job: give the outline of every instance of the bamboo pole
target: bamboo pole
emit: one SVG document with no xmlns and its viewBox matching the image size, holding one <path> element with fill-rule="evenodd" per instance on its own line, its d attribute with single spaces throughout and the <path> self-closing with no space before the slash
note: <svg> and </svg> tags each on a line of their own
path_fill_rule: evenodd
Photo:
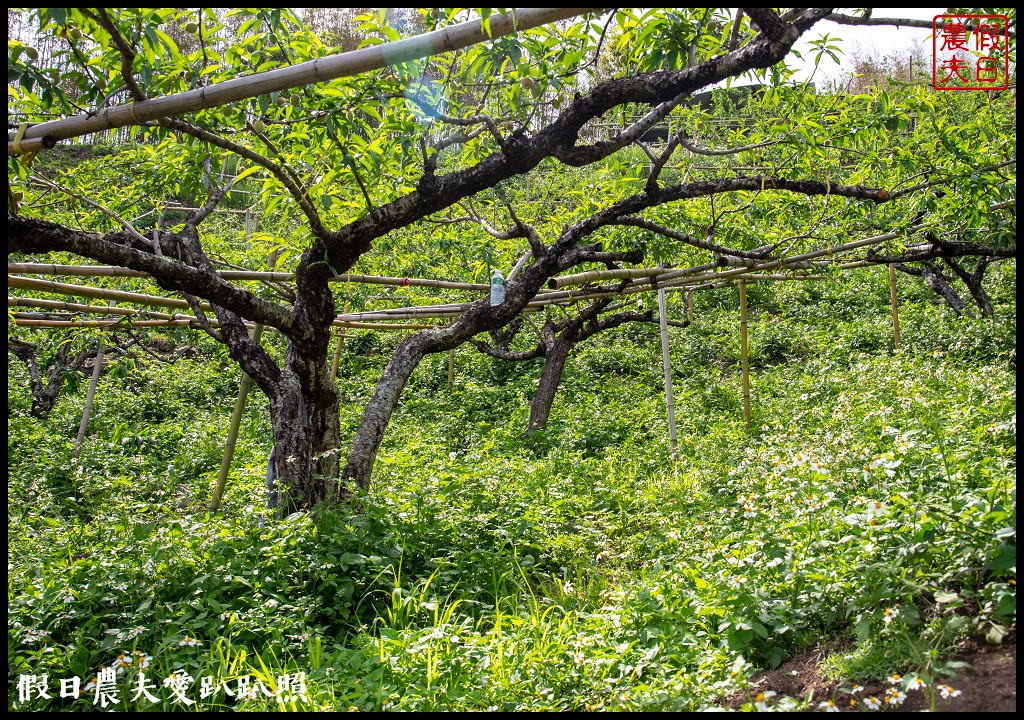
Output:
<svg viewBox="0 0 1024 720">
<path fill-rule="evenodd" d="M 27 128 L 19 147 L 14 146 L 15 133 L 8 133 L 8 155 L 21 154 L 28 139 L 45 138 L 44 143 L 126 126 L 137 125 L 169 116 L 211 108 L 273 92 L 291 89 L 370 71 L 432 55 L 448 52 L 582 14 L 590 8 L 520 8 L 508 13 L 492 15 L 487 25 L 476 19 L 407 39 L 386 43 L 210 85 L 206 87 L 143 101 L 109 107 L 93 114 L 85 113 L 70 118 L 42 123 Z"/>
<path fill-rule="evenodd" d="M 671 456 L 675 456 L 677 452 L 677 440 L 674 413 L 673 390 L 670 351 L 667 327 L 666 298 L 664 289 L 659 289 L 658 294 L 659 317 L 661 338 L 662 354 L 665 383 L 666 403 L 669 431 Z"/>
<path fill-rule="evenodd" d="M 340 356 L 346 335 L 343 331 L 338 333 L 338 336 L 335 351 L 333 357 L 331 375 L 336 378 L 338 369 L 340 362 Z"/>
<path fill-rule="evenodd" d="M 148 273 L 115 266 L 69 265 L 59 265 L 36 263 L 9 263 L 8 270 L 10 275 L 34 274 L 41 275 L 57 275 L 91 277 L 149 277 Z M 488 291 L 490 286 L 485 284 L 438 280 L 425 278 L 375 276 L 359 274 L 343 274 L 329 279 L 330 282 L 425 287 L 478 291 Z M 281 272 L 234 270 L 222 270 L 217 273 L 224 280 L 286 282 L 295 280 L 295 273 Z"/>
<path fill-rule="evenodd" d="M 97 353 L 94 362 L 94 367 L 88 390 L 80 426 L 77 434 L 75 446 L 73 453 L 73 458 L 77 460 L 80 455 L 81 448 L 84 442 L 85 435 L 94 400 L 99 378 L 101 374 L 104 354 L 104 348 L 101 340 L 98 345 Z"/>
<path fill-rule="evenodd" d="M 251 384 L 251 378 L 247 373 L 243 372 L 236 401 L 224 447 L 222 460 L 209 508 L 210 513 L 216 513 L 220 508 L 237 441 L 237 437 L 247 401 L 247 397 Z M 264 327 L 262 324 L 257 324 L 253 330 L 252 341 L 259 344 Z"/>
<path fill-rule="evenodd" d="M 63 283 L 53 281 L 9 275 L 8 280 L 8 288 L 14 288 L 36 290 L 79 297 L 87 297 L 96 299 L 119 300 L 147 306 L 170 307 L 188 309 L 189 305 L 184 299 L 168 298 L 137 293 Z M 210 303 L 200 302 L 200 306 L 205 310 L 212 310 Z"/>
<path fill-rule="evenodd" d="M 345 332 L 341 331 L 339 333 L 332 364 L 332 369 L 331 373 L 332 377 L 336 378 L 340 361 L 340 357 L 344 341 L 347 336 Z M 345 312 L 347 314 L 350 306 L 346 303 Z"/>
<path fill-rule="evenodd" d="M 714 278 L 734 277 L 745 273 L 763 270 L 781 269 L 802 261 L 815 259 L 820 257 L 832 255 L 898 238 L 903 235 L 913 233 L 928 226 L 922 223 L 908 228 L 904 231 L 887 233 L 831 247 L 805 253 L 798 255 L 762 263 L 748 267 L 736 268 L 706 275 L 687 278 L 686 282 L 696 282 Z M 667 283 L 666 288 L 678 283 Z M 660 278 L 656 276 L 654 280 L 660 283 Z"/>
<path fill-rule="evenodd" d="M 898 314 L 898 304 L 895 268 L 893 264 L 889 264 L 888 269 L 892 315 L 893 319 L 894 341 L 895 351 L 898 355 L 901 349 L 900 328 Z"/>
<path fill-rule="evenodd" d="M 186 316 L 171 315 L 164 313 L 145 311 L 113 306 L 86 305 L 41 299 L 13 297 L 8 296 L 8 307 L 31 307 L 56 310 L 77 313 L 89 313 L 110 315 L 131 316 L 138 315 L 153 319 L 180 319 Z"/>
<path fill-rule="evenodd" d="M 751 422 L 749 379 L 748 347 L 747 326 L 747 305 L 746 280 L 739 280 L 740 316 L 741 354 L 742 388 L 744 420 L 749 428 Z"/>
<path fill-rule="evenodd" d="M 694 319 L 693 309 L 694 307 L 694 290 L 689 290 L 686 294 L 685 309 L 686 307 L 686 317 L 689 323 L 693 323 Z"/>
<path fill-rule="evenodd" d="M 651 277 L 663 272 L 662 268 L 642 268 L 607 270 L 602 270 L 573 274 L 549 279 L 548 286 L 551 290 L 556 290 L 564 286 L 608 279 L 627 279 Z"/>
<path fill-rule="evenodd" d="M 123 318 L 118 318 L 107 320 L 54 320 L 23 317 L 16 315 L 13 322 L 18 326 L 46 328 L 66 328 L 77 327 L 81 328 L 116 329 L 124 327 L 164 327 L 177 326 L 200 327 L 196 318 L 178 318 L 171 320 L 130 320 Z M 211 326 L 217 327 L 218 323 L 212 321 Z M 247 323 L 246 327 L 251 327 L 251 323 Z"/>
<path fill-rule="evenodd" d="M 58 328 L 83 327 L 116 329 L 120 327 L 157 327 L 180 326 L 201 327 L 196 317 L 177 317 L 167 320 L 135 320 L 123 319 L 101 320 L 54 320 L 20 317 L 16 315 L 13 321 L 16 326 L 44 328 Z M 382 330 L 405 330 L 438 329 L 446 326 L 420 323 L 383 323 L 336 321 L 331 324 L 335 327 Z M 219 323 L 212 319 L 209 324 L 213 327 L 219 327 Z M 255 323 L 245 322 L 247 328 L 253 327 Z"/>
<path fill-rule="evenodd" d="M 711 262 L 700 265 L 668 271 L 655 276 L 654 278 L 655 282 L 662 283 L 669 280 L 715 270 L 718 266 L 717 262 Z"/>
<path fill-rule="evenodd" d="M 225 442 L 221 465 L 209 508 L 211 513 L 217 512 L 220 507 L 235 449 L 241 421 L 244 412 L 251 383 L 251 377 L 243 371 L 235 406 L 230 423 L 228 432 Z M 251 338 L 254 343 L 259 344 L 264 328 L 263 323 L 256 323 Z M 274 247 L 269 254 L 267 264 L 269 270 L 273 270 L 278 254 L 278 249 Z M 247 214 L 246 221 L 246 228 L 247 240 L 249 231 Z"/>
<path fill-rule="evenodd" d="M 449 351 L 448 364 L 447 391 L 451 391 L 453 383 L 454 361 L 455 350 L 454 348 Z"/>
<path fill-rule="evenodd" d="M 764 261 L 762 260 L 744 258 L 733 256 L 724 255 L 717 257 L 716 264 L 721 267 L 749 267 Z"/>
<path fill-rule="evenodd" d="M 359 322 L 340 320 L 333 321 L 333 326 L 337 327 L 367 329 L 402 330 L 438 329 L 444 327 L 442 325 L 419 323 L 385 323 Z"/>
</svg>

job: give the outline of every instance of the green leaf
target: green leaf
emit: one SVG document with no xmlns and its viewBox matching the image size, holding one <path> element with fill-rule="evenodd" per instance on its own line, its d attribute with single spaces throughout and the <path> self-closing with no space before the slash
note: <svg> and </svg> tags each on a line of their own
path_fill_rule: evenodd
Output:
<svg viewBox="0 0 1024 720">
<path fill-rule="evenodd" d="M 1015 545 L 1002 545 L 996 552 L 993 558 L 989 563 L 989 568 L 993 570 L 1015 570 L 1016 561 L 1015 556 L 1016 552 Z"/>
</svg>

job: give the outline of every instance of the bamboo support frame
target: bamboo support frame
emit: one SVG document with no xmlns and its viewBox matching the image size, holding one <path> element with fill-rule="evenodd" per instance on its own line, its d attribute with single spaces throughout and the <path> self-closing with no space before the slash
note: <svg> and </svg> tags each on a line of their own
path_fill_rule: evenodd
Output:
<svg viewBox="0 0 1024 720">
<path fill-rule="evenodd" d="M 50 328 L 87 327 L 102 329 L 106 328 L 115 329 L 119 327 L 167 327 L 174 326 L 201 327 L 197 318 L 189 316 L 165 320 L 161 319 L 151 320 L 135 320 L 122 317 L 109 320 L 56 320 L 20 317 L 16 315 L 13 321 L 16 326 Z M 333 327 L 380 330 L 405 330 L 438 329 L 445 326 L 421 323 L 385 323 L 334 321 Z M 210 326 L 218 327 L 219 323 L 210 320 Z M 248 329 L 255 325 L 250 322 L 244 322 Z"/>
<path fill-rule="evenodd" d="M 16 133 L 8 133 L 8 156 L 24 152 L 28 141 L 39 137 L 43 143 L 144 123 L 166 117 L 220 106 L 261 95 L 329 81 L 444 52 L 448 52 L 582 14 L 590 8 L 521 8 L 508 13 L 492 15 L 487 28 L 477 19 L 402 40 L 395 41 L 213 84 L 206 87 L 148 100 L 110 107 L 93 114 L 84 113 L 74 117 L 41 123 L 27 128 L 17 148 L 15 142 Z"/>
<path fill-rule="evenodd" d="M 745 423 L 749 428 L 751 421 L 749 378 L 748 344 L 747 327 L 747 305 L 746 280 L 739 280 L 740 318 L 741 362 L 742 384 L 743 410 Z"/>
<path fill-rule="evenodd" d="M 693 311 L 694 305 L 694 290 L 688 290 L 686 294 L 685 304 L 686 318 L 689 323 L 693 323 L 694 319 L 694 315 Z"/>
<path fill-rule="evenodd" d="M 895 352 L 900 354 L 901 346 L 900 329 L 898 313 L 898 303 L 895 268 L 893 264 L 888 264 L 888 270 L 890 293 L 891 307 L 893 322 L 894 342 Z"/>
<path fill-rule="evenodd" d="M 666 297 L 664 289 L 659 289 L 658 295 L 659 319 L 662 351 L 662 355 L 665 384 L 666 404 L 670 443 L 670 452 L 673 457 L 677 454 L 677 441 L 674 412 L 672 376 L 669 340 L 667 326 Z"/>
<path fill-rule="evenodd" d="M 836 246 L 751 266 L 693 275 L 693 271 L 703 271 L 708 265 L 671 271 L 633 282 L 621 291 L 608 288 L 571 291 L 547 291 L 535 297 L 524 310 L 535 311 L 552 304 L 560 304 L 646 292 L 656 289 L 692 291 L 728 285 L 742 278 L 747 282 L 762 280 L 809 280 L 823 277 L 813 275 L 753 274 L 762 271 L 784 269 L 806 261 L 847 251 L 897 238 L 902 234 L 893 232 L 871 237 Z M 373 322 L 389 320 L 417 320 L 454 317 L 469 309 L 471 302 L 441 305 L 409 307 L 345 314 L 335 320 L 333 326 L 363 329 L 410 330 L 438 327 L 430 324 Z M 9 274 L 9 287 L 37 290 L 75 296 L 125 301 L 148 306 L 186 309 L 185 300 L 61 283 Z M 25 263 L 9 265 L 9 270 L 21 272 L 63 273 L 69 268 L 82 268 L 81 273 L 107 271 L 113 276 L 122 275 L 129 276 L 133 272 L 120 268 L 104 268 L 100 266 L 64 266 Z M 63 321 L 15 318 L 16 325 L 41 327 L 105 327 L 110 322 L 77 320 Z M 356 282 L 369 278 L 394 284 L 428 283 L 437 287 L 457 284 L 444 281 L 348 275 L 337 278 Z M 130 323 L 138 326 L 193 325 L 196 318 L 172 316 L 166 320 L 134 320 Z M 225 271 L 222 275 L 227 279 L 245 274 L 254 279 L 279 279 L 292 275 L 287 273 L 251 273 L 247 271 Z M 469 283 L 457 283 L 463 288 L 488 287 Z M 915 232 L 926 226 L 922 223 L 903 232 Z M 691 304 L 687 314 L 693 314 Z"/>
<path fill-rule="evenodd" d="M 115 266 L 69 265 L 60 265 L 36 263 L 8 263 L 9 275 L 23 275 L 27 274 L 93 277 L 149 277 L 148 273 Z M 425 287 L 478 291 L 488 291 L 490 286 L 485 284 L 438 280 L 426 278 L 376 276 L 359 274 L 343 274 L 330 279 L 330 282 Z M 293 281 L 295 277 L 294 273 L 284 272 L 233 270 L 222 270 L 217 273 L 224 280 L 286 282 Z"/>
<path fill-rule="evenodd" d="M 448 364 L 447 391 L 450 392 L 452 388 L 453 384 L 454 362 L 455 351 L 454 348 L 449 351 Z"/>
<path fill-rule="evenodd" d="M 8 287 L 21 289 L 34 290 L 79 297 L 129 302 L 140 305 L 189 309 L 189 304 L 183 299 L 162 297 L 144 294 L 62 283 L 46 280 L 8 275 Z M 207 311 L 213 311 L 209 303 L 200 302 L 200 307 Z"/>
<path fill-rule="evenodd" d="M 416 306 L 341 314 L 334 322 L 334 326 L 370 329 L 422 329 L 437 326 L 426 324 L 389 324 L 373 321 L 402 320 L 416 320 L 457 317 L 470 308 L 472 303 Z M 73 296 L 118 300 L 151 307 L 188 308 L 184 300 L 77 285 L 17 276 L 9 276 L 9 286 L 23 289 L 38 290 Z M 155 320 L 175 321 L 167 324 L 189 325 L 197 323 L 195 316 L 187 315 L 136 312 L 120 308 L 108 312 L 98 307 L 23 298 L 9 298 L 9 306 L 17 305 L 47 307 L 77 312 L 103 312 L 122 315 L 139 314 L 152 317 L 153 321 L 134 321 L 139 326 L 154 326 L 163 324 Z M 530 302 L 524 311 L 535 311 L 552 304 L 562 304 L 655 290 L 649 283 L 643 283 L 620 293 L 613 290 L 588 290 L 551 292 Z M 749 282 L 761 280 L 781 281 L 822 279 L 823 276 L 806 275 L 767 274 L 758 276 L 745 276 Z M 718 279 L 726 273 L 715 273 L 707 276 L 714 281 L 709 284 L 689 283 L 664 286 L 669 290 L 689 290 L 725 286 Z M 52 327 L 70 326 L 97 327 L 107 325 L 109 321 L 46 321 L 63 323 Z M 46 326 L 37 321 L 20 323 Z M 202 303 L 203 307 L 209 310 L 208 304 Z M 726 278 L 732 283 L 736 278 Z"/>
</svg>

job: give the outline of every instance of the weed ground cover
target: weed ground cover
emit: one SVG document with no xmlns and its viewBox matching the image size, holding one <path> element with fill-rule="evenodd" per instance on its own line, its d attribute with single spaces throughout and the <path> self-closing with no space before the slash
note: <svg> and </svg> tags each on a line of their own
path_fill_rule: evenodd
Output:
<svg viewBox="0 0 1024 720">
<path fill-rule="evenodd" d="M 695 325 L 672 333 L 680 453 L 669 456 L 656 327 L 635 325 L 591 342 L 571 356 L 547 431 L 523 436 L 539 364 L 507 365 L 460 349 L 454 389 L 446 391 L 447 357 L 427 358 L 408 387 L 379 457 L 372 490 L 351 507 L 273 520 L 261 508 L 269 430 L 265 399 L 257 393 L 247 411 L 222 516 L 205 514 L 238 377 L 212 346 L 175 365 L 120 365 L 103 377 L 89 440 L 78 463 L 71 456 L 86 383 L 69 388 L 46 421 L 32 419 L 25 369 L 9 354 L 9 707 L 81 710 L 106 704 L 121 709 L 629 709 L 690 710 L 721 706 L 757 671 L 771 670 L 811 647 L 841 640 L 821 667 L 836 684 L 875 681 L 886 688 L 872 699 L 881 707 L 897 707 L 900 695 L 957 686 L 954 652 L 968 637 L 996 643 L 1015 630 L 1015 275 L 1011 265 L 995 272 L 996 319 L 954 318 L 916 288 L 904 292 L 902 353 L 894 356 L 883 271 L 867 271 L 846 285 L 750 290 L 754 424 L 742 424 L 735 297 L 726 291 L 702 301 Z M 366 336 L 346 347 L 340 372 L 345 395 L 341 423 L 350 435 L 387 354 L 388 339 Z M 747 708 L 801 708 L 802 699 L 754 695 Z M 47 676 L 48 699 L 19 678 Z"/>
</svg>

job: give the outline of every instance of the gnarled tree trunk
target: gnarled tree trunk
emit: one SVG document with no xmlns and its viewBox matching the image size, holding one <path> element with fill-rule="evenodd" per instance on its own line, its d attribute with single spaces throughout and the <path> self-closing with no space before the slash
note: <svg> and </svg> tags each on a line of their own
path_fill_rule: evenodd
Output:
<svg viewBox="0 0 1024 720">
<path fill-rule="evenodd" d="M 532 432 L 542 429 L 546 426 L 557 390 L 560 384 L 565 364 L 576 338 L 559 335 L 550 345 L 546 344 L 544 356 L 545 360 L 538 387 L 531 405 L 527 431 Z"/>
<path fill-rule="evenodd" d="M 69 359 L 70 343 L 61 344 L 45 373 L 46 378 L 43 382 L 43 374 L 40 370 L 36 353 L 36 346 L 11 337 L 8 342 L 9 351 L 26 363 L 29 373 L 32 402 L 30 410 L 31 416 L 40 419 L 45 418 L 55 405 L 67 375 L 80 369 L 88 358 L 96 354 L 95 349 L 83 350 Z"/>
</svg>

